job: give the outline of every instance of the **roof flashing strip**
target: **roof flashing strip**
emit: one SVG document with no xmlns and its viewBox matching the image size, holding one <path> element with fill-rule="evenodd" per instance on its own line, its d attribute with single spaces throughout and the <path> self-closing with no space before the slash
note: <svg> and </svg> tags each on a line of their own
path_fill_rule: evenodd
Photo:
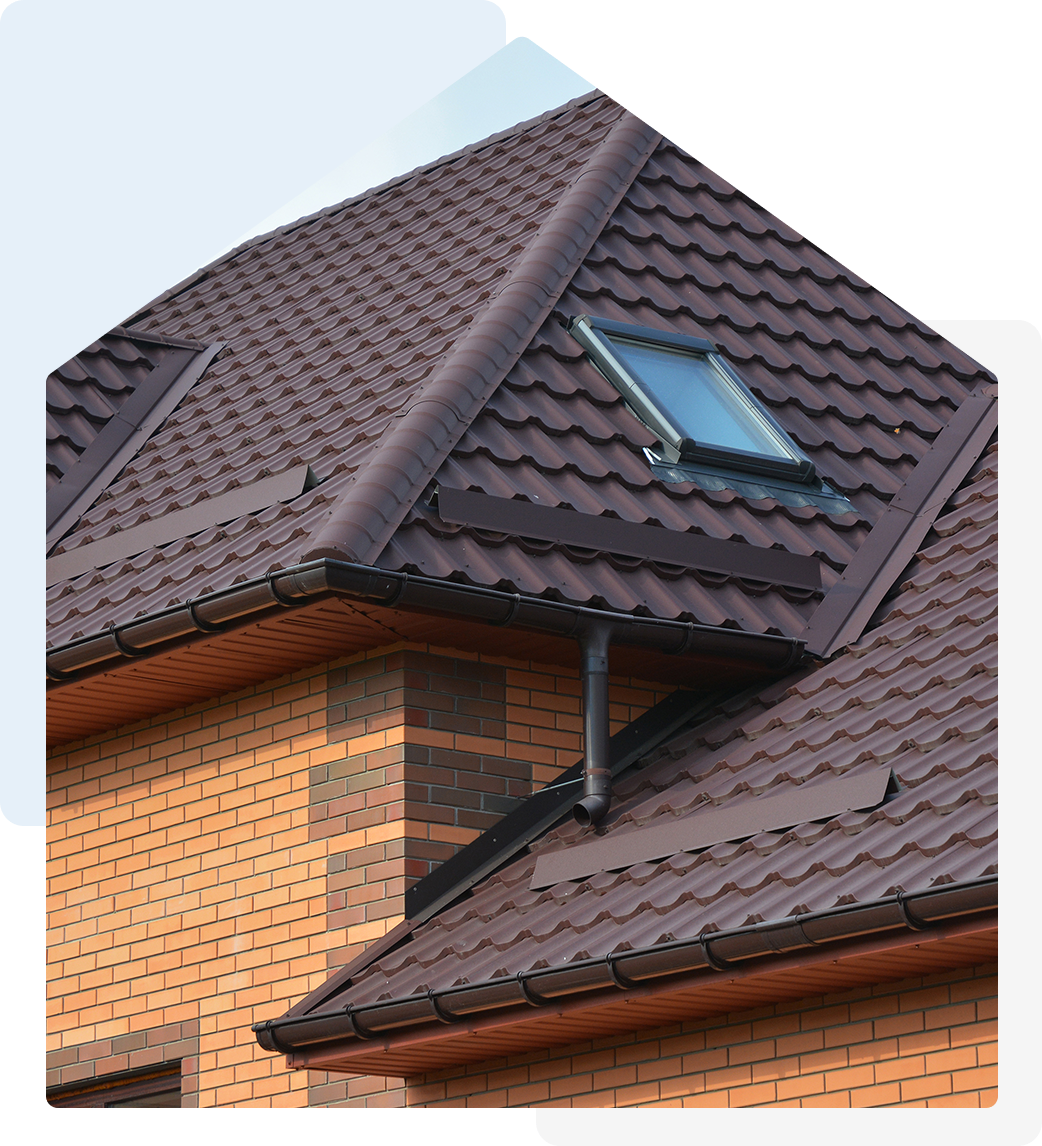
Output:
<svg viewBox="0 0 1042 1146">
<path fill-rule="evenodd" d="M 227 344 L 218 341 L 209 346 L 182 344 L 184 340 L 170 340 L 117 328 L 114 333 L 131 341 L 135 339 L 171 347 L 170 352 L 105 425 L 59 482 L 48 490 L 46 513 L 48 552 L 63 537 L 177 406 Z"/>
<path fill-rule="evenodd" d="M 46 584 L 51 585 L 112 563 L 234 520 L 249 513 L 256 513 L 277 503 L 290 501 L 316 484 L 315 476 L 307 464 L 235 488 L 224 494 L 202 500 L 193 505 L 89 543 L 77 546 L 46 561 Z"/>
<path fill-rule="evenodd" d="M 357 957 L 287 1012 L 287 1016 L 303 1015 L 318 1008 L 346 987 L 361 971 L 406 940 L 415 928 L 457 900 L 481 879 L 495 871 L 569 813 L 582 778 L 583 763 L 581 759 L 550 784 L 532 794 L 499 821 L 407 889 L 404 898 L 405 920 L 360 953 Z M 614 777 L 704 713 L 720 697 L 678 689 L 612 736 L 609 742 L 609 766 Z"/>
<path fill-rule="evenodd" d="M 437 514 L 445 522 L 623 555 L 643 557 L 673 565 L 791 587 L 815 590 L 821 588 L 820 561 L 815 557 L 794 554 L 781 549 L 768 548 L 590 514 L 440 486 L 438 491 Z"/>
<path fill-rule="evenodd" d="M 762 831 L 777 831 L 856 810 L 874 808 L 882 802 L 890 779 L 889 767 L 847 775 L 834 775 L 740 799 L 697 809 L 675 821 L 616 831 L 572 846 L 539 854 L 529 887 L 536 890 L 582 879 L 601 872 L 624 869 L 639 863 L 659 861 L 680 853 L 703 850 L 725 841 L 749 838 Z"/>
<path fill-rule="evenodd" d="M 801 635 L 809 652 L 824 659 L 860 639 L 874 612 L 916 553 L 947 501 L 962 484 L 997 427 L 997 385 L 987 384 L 967 397 L 915 468 L 836 582 L 812 614 Z"/>
</svg>

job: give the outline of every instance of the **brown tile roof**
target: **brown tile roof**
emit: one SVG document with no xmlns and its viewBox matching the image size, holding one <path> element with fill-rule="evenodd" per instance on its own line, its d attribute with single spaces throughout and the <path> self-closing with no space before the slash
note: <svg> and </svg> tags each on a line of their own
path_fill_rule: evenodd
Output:
<svg viewBox="0 0 1042 1146">
<path fill-rule="evenodd" d="M 668 141 L 663 141 L 637 177 L 533 343 L 467 430 L 437 476 L 444 485 L 699 533 L 819 557 L 826 592 L 965 396 L 989 376 L 982 368 Z M 622 398 L 594 368 L 558 322 L 586 311 L 600 317 L 713 339 L 831 484 L 849 496 L 858 513 L 836 515 L 751 481 L 677 484 L 658 479 L 641 453 L 656 437 L 627 412 Z M 378 564 L 445 577 L 464 574 L 479 583 L 556 596 L 610 609 L 798 635 L 823 593 L 766 586 L 731 576 L 551 543 L 450 526 L 420 505 L 410 512 Z"/>
<path fill-rule="evenodd" d="M 278 505 L 48 588 L 50 640 L 58 644 L 267 571 L 294 564 L 352 478 L 494 291 L 597 144 L 623 114 L 616 104 L 603 98 L 582 101 L 339 206 L 235 251 L 182 288 L 160 298 L 127 325 L 167 335 L 228 343 L 232 352 L 214 364 L 173 415 L 63 541 L 59 553 L 305 463 L 311 466 L 320 484 L 291 505 Z"/>
<path fill-rule="evenodd" d="M 304 493 L 53 584 L 48 591 L 51 645 L 58 646 L 319 554 L 630 613 L 796 637 L 954 410 L 989 375 L 976 364 L 680 150 L 659 138 L 602 95 L 580 101 L 242 248 L 162 297 L 130 322 L 133 328 L 206 342 L 221 338 L 230 346 L 56 549 L 64 553 L 305 464 L 318 482 Z M 794 492 L 734 481 L 671 482 L 650 469 L 641 451 L 654 441 L 559 323 L 582 311 L 711 337 L 856 512 L 836 516 Z M 441 485 L 788 552 L 820 561 L 822 589 L 765 584 L 746 577 L 445 523 L 421 496 L 431 479 Z"/>
<path fill-rule="evenodd" d="M 113 333 L 88 346 L 77 356 L 55 370 L 47 377 L 47 448 L 46 452 L 48 488 L 57 483 L 78 460 L 103 427 L 133 393 L 138 384 L 153 371 L 169 350 L 161 344 L 147 345 Z"/>
<path fill-rule="evenodd" d="M 348 984 L 318 991 L 292 1013 L 329 1015 L 352 1003 L 362 1028 L 373 1004 L 441 992 L 598 959 L 610 953 L 636 952 L 810 913 L 830 913 L 906 893 L 910 896 L 985 882 L 997 872 L 997 445 L 991 445 L 941 514 L 916 557 L 860 642 L 832 661 L 760 690 L 740 694 L 634 766 L 616 783 L 613 807 L 597 831 L 562 822 L 452 905 L 412 929 L 409 937 L 388 952 L 361 959 Z M 649 860 L 621 862 L 621 856 L 667 825 L 707 824 L 722 811 L 751 813 L 770 797 L 833 799 L 838 777 L 867 781 L 890 793 L 877 806 L 805 819 L 790 815 L 787 828 L 757 832 Z M 602 858 L 598 871 L 546 885 L 533 874 L 540 859 L 578 853 L 592 841 L 601 851 L 617 846 L 620 865 Z"/>
</svg>

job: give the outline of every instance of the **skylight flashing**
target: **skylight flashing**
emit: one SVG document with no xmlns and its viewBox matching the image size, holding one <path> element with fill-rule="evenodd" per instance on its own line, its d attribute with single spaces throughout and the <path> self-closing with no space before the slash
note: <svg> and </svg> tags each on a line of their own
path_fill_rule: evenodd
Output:
<svg viewBox="0 0 1042 1146">
<path fill-rule="evenodd" d="M 712 343 L 705 339 L 582 315 L 571 319 L 568 328 L 600 371 L 622 394 L 633 413 L 659 437 L 666 463 L 701 463 L 809 483 L 815 479 L 815 466 L 762 406 Z"/>
</svg>

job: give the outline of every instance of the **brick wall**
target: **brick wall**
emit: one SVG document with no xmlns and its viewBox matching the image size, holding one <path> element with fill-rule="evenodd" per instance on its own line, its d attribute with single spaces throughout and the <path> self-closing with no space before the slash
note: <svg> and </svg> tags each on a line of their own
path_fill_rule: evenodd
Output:
<svg viewBox="0 0 1042 1146">
<path fill-rule="evenodd" d="M 185 1105 L 405 1105 L 404 1083 L 376 1078 L 337 1078 L 286 1070 L 283 1058 L 259 1050 L 250 1023 L 279 1015 L 400 918 L 405 887 L 475 836 L 517 801 L 573 763 L 582 751 L 578 678 L 567 671 L 404 646 L 351 658 L 103 735 L 54 753 L 48 764 L 48 1086 L 66 1085 L 180 1058 Z M 613 732 L 669 691 L 621 679 L 612 685 Z"/>
<path fill-rule="evenodd" d="M 509 1058 L 412 1079 L 407 1090 L 407 1104 L 437 1107 L 547 1106 L 552 1107 L 756 1107 L 991 1106 L 997 1099 L 997 968 L 988 966 L 802 1000 L 626 1036 Z"/>
</svg>

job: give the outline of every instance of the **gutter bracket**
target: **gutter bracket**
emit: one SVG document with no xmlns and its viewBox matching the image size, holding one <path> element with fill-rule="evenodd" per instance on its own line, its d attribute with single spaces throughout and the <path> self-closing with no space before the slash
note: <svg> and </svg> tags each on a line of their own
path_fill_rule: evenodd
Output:
<svg viewBox="0 0 1042 1146">
<path fill-rule="evenodd" d="M 374 1036 L 366 1031 L 357 1020 L 355 1013 L 356 1008 L 351 1004 L 345 1007 L 343 1012 L 351 1028 L 353 1034 L 358 1038 L 362 1040 L 371 1041 Z"/>
<path fill-rule="evenodd" d="M 620 956 L 609 952 L 605 957 L 605 964 L 610 975 L 614 983 L 622 990 L 628 990 L 638 986 L 637 982 L 631 979 L 618 970 L 615 962 Z"/>
<path fill-rule="evenodd" d="M 703 956 L 707 964 L 715 970 L 720 971 L 727 971 L 731 969 L 731 965 L 728 961 L 720 959 L 711 953 L 708 945 L 709 941 L 707 936 L 701 935 L 698 940 Z"/>
<path fill-rule="evenodd" d="M 896 894 L 896 903 L 906 925 L 912 930 L 921 932 L 929 929 L 931 925 L 917 916 L 909 906 L 907 893 L 899 890 Z"/>
<path fill-rule="evenodd" d="M 290 1056 L 292 1052 L 291 1048 L 282 1043 L 277 1034 L 272 1020 L 268 1020 L 262 1023 L 255 1024 L 252 1029 L 263 1047 L 263 1040 L 267 1039 L 271 1044 L 271 1048 L 279 1053 Z"/>
<path fill-rule="evenodd" d="M 532 990 L 525 977 L 525 972 L 521 971 L 516 975 L 516 979 L 526 1002 L 530 1005 L 536 1007 L 548 1005 L 549 1000 Z"/>
<path fill-rule="evenodd" d="M 521 595 L 515 592 L 512 596 L 511 605 L 504 619 L 490 623 L 500 627 L 507 627 L 513 624 L 517 616 L 521 606 Z"/>
<path fill-rule="evenodd" d="M 299 603 L 287 596 L 279 589 L 274 580 L 279 571 L 273 571 L 266 574 L 266 579 L 270 593 L 275 601 L 282 607 L 291 608 L 296 606 Z"/>
<path fill-rule="evenodd" d="M 121 655 L 129 659 L 133 659 L 148 655 L 147 649 L 137 649 L 128 645 L 123 641 L 119 632 L 116 626 L 112 626 L 108 631 L 117 649 Z"/>
<path fill-rule="evenodd" d="M 406 571 L 399 574 L 401 579 L 395 591 L 386 599 L 379 602 L 385 607 L 394 608 L 398 603 L 404 594 L 409 583 L 409 575 Z"/>
<path fill-rule="evenodd" d="M 459 1020 L 442 1009 L 436 996 L 434 989 L 428 989 L 427 996 L 428 1000 L 435 1015 L 440 1022 L 451 1025 Z"/>
<path fill-rule="evenodd" d="M 220 625 L 214 624 L 201 620 L 198 616 L 196 610 L 196 601 L 190 597 L 185 603 L 185 607 L 187 611 L 190 620 L 197 630 L 203 633 L 217 634 L 225 631 L 225 627 Z"/>
</svg>

